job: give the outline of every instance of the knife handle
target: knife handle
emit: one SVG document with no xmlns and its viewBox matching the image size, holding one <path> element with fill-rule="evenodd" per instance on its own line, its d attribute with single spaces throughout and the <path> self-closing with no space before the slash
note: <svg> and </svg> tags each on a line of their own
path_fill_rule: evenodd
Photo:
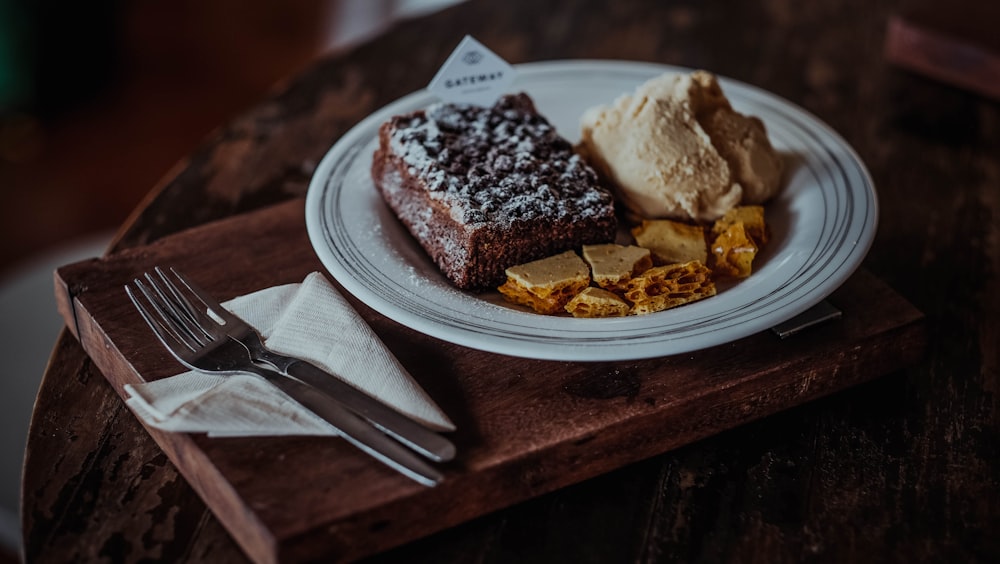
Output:
<svg viewBox="0 0 1000 564">
<path fill-rule="evenodd" d="M 369 421 L 376 427 L 423 455 L 433 460 L 441 462 L 452 460 L 457 452 L 454 444 L 446 438 L 316 366 L 306 361 L 298 360 L 286 366 L 285 373 L 325 393 L 346 408 Z"/>
<path fill-rule="evenodd" d="M 260 368 L 258 373 L 304 407 L 325 420 L 338 430 L 342 437 L 355 446 L 393 469 L 426 486 L 436 486 L 444 476 L 402 445 L 387 436 L 358 416 L 348 410 L 332 398 L 313 387 L 272 370 Z"/>
</svg>

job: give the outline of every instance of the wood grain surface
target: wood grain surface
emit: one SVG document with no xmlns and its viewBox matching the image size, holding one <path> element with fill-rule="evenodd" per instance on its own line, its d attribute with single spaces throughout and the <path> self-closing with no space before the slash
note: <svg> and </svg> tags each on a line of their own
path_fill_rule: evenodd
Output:
<svg viewBox="0 0 1000 564">
<path fill-rule="evenodd" d="M 859 272 L 830 298 L 844 313 L 844 319 L 785 341 L 768 332 L 694 354 L 632 362 L 580 363 L 535 361 L 472 350 L 421 335 L 371 311 L 356 300 L 353 304 L 401 362 L 459 426 L 453 438 L 461 455 L 445 468 L 445 482 L 434 488 L 422 487 L 380 465 L 341 440 L 321 437 L 218 439 L 146 429 L 250 557 L 259 562 L 353 559 L 381 551 L 480 516 L 902 368 L 919 360 L 924 352 L 923 315 L 872 276 Z M 60 268 L 56 274 L 60 311 L 96 365 L 123 398 L 123 385 L 158 379 L 184 370 L 161 347 L 124 295 L 124 283 L 157 265 L 176 267 L 223 300 L 263 288 L 300 281 L 311 271 L 322 269 L 306 237 L 303 200 L 296 200 L 200 226 L 146 245 Z"/>
<path fill-rule="evenodd" d="M 1000 560 L 1000 434 L 996 395 L 1000 387 L 998 272 L 1000 231 L 1000 108 L 995 101 L 898 70 L 882 58 L 887 22 L 905 3 L 852 0 L 666 3 L 625 0 L 618 2 L 473 2 L 403 24 L 351 53 L 327 59 L 281 86 L 273 96 L 210 138 L 156 187 L 119 234 L 116 251 L 142 247 L 191 227 L 301 197 L 317 162 L 334 140 L 365 115 L 404 94 L 422 87 L 463 35 L 471 33 L 511 63 L 578 57 L 638 60 L 703 68 L 765 88 L 811 111 L 846 138 L 872 172 L 882 209 L 879 232 L 864 268 L 926 314 L 928 354 L 913 367 L 480 517 L 373 557 L 374 562 L 553 562 L 764 561 L 994 562 Z M 38 398 L 29 438 L 23 494 L 25 559 L 30 562 L 243 562 L 247 558 L 148 433 L 140 426 L 72 335 L 65 333 L 57 343 Z M 479 495 L 451 503 L 478 504 Z"/>
</svg>

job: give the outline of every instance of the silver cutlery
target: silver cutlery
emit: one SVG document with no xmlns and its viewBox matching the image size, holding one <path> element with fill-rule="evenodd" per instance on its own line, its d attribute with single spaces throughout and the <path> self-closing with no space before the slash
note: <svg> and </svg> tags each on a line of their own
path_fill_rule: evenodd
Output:
<svg viewBox="0 0 1000 564">
<path fill-rule="evenodd" d="M 455 450 L 450 441 L 309 363 L 274 353 L 266 349 L 256 332 L 247 324 L 220 306 L 213 298 L 171 269 L 170 274 L 157 267 L 154 272 L 135 279 L 125 287 L 128 296 L 161 343 L 183 364 L 193 369 L 226 373 L 248 372 L 261 376 L 336 428 L 346 440 L 387 465 L 422 484 L 435 485 L 441 481 L 442 474 L 414 454 L 408 447 L 439 461 L 453 458 Z M 398 443 L 383 431 L 399 438 Z"/>
<path fill-rule="evenodd" d="M 456 451 L 454 445 L 446 438 L 312 364 L 304 360 L 277 353 L 267 348 L 254 328 L 222 306 L 216 299 L 182 274 L 173 269 L 168 273 L 175 277 L 178 283 L 170 282 L 168 274 L 161 269 L 156 268 L 159 277 L 176 289 L 185 288 L 203 306 L 212 312 L 212 316 L 204 316 L 206 323 L 216 322 L 208 328 L 217 331 L 223 330 L 227 335 L 243 344 L 248 350 L 254 363 L 263 363 L 327 393 L 348 409 L 363 417 L 382 430 L 430 459 L 441 462 L 453 459 Z"/>
</svg>

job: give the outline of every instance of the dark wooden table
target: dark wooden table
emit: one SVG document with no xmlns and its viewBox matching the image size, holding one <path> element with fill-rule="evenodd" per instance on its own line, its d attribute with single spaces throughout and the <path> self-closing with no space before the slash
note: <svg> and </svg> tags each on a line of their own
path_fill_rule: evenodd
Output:
<svg viewBox="0 0 1000 564">
<path fill-rule="evenodd" d="M 485 516 L 371 558 L 384 562 L 879 561 L 1000 561 L 1000 466 L 998 278 L 1000 259 L 1000 104 L 899 70 L 882 57 L 887 23 L 902 4 L 854 2 L 474 2 L 404 24 L 348 54 L 323 60 L 211 138 L 165 179 L 121 230 L 114 250 L 131 249 L 210 221 L 249 212 L 304 195 L 312 170 L 329 146 L 358 120 L 390 101 L 422 87 L 465 33 L 474 35 L 510 62 L 581 58 L 640 60 L 702 68 L 765 88 L 810 110 L 838 131 L 857 151 L 874 178 L 881 206 L 880 232 L 863 266 L 926 314 L 927 355 L 911 368 Z M 27 562 L 243 562 L 245 555 L 126 407 L 72 335 L 65 331 L 57 343 L 37 400 L 28 445 L 23 494 L 24 545 Z"/>
</svg>

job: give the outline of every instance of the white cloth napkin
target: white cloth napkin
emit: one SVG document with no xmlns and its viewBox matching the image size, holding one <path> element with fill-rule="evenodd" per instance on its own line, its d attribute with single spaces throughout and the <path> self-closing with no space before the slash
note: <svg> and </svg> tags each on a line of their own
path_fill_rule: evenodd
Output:
<svg viewBox="0 0 1000 564">
<path fill-rule="evenodd" d="M 356 387 L 437 430 L 455 430 L 452 422 L 403 368 L 370 328 L 321 273 L 313 272 L 301 283 L 272 287 L 233 299 L 223 305 L 258 330 L 270 349 L 310 361 Z M 136 415 L 153 427 L 175 432 L 206 433 L 210 436 L 337 435 L 337 431 L 328 423 L 292 400 L 282 391 L 257 375 L 223 375 L 198 371 L 188 371 L 168 378 L 124 387 L 129 396 L 125 401 Z"/>
</svg>

